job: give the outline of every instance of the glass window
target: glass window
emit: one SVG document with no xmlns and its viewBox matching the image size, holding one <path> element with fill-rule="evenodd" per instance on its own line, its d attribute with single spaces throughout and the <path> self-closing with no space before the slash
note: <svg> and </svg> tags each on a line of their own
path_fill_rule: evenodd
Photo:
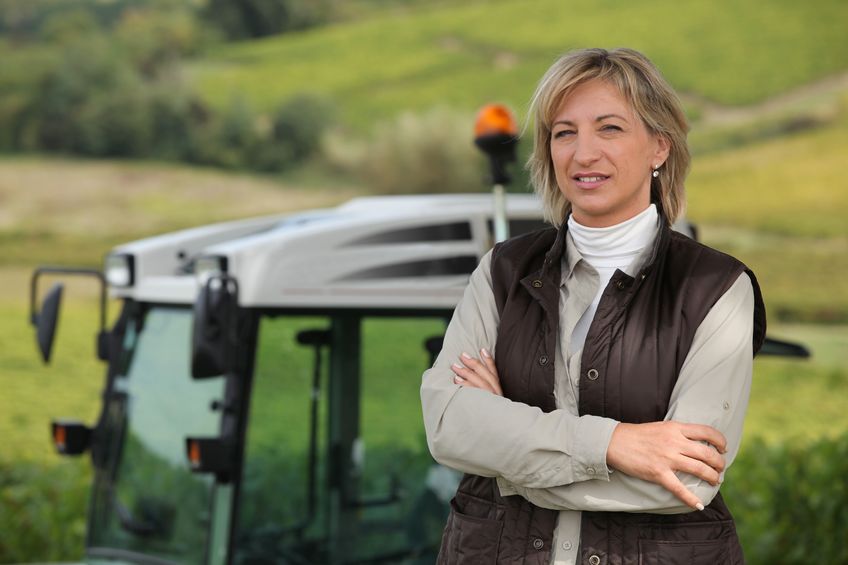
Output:
<svg viewBox="0 0 848 565">
<path fill-rule="evenodd" d="M 326 505 L 326 396 L 327 354 L 321 353 L 321 366 L 317 366 L 315 348 L 299 344 L 297 338 L 300 332 L 328 328 L 328 320 L 319 318 L 264 317 L 260 323 L 252 388 L 235 541 L 235 562 L 257 564 L 270 563 L 320 563 L 318 556 L 327 537 L 326 517 L 323 511 Z M 312 499 L 310 504 L 310 483 L 314 485 Z M 314 449 L 314 463 L 310 463 L 310 452 Z M 320 371 L 316 382 L 316 368 Z"/>
<path fill-rule="evenodd" d="M 336 471 L 341 475 L 357 477 L 358 491 L 343 511 L 338 509 L 338 477 L 328 477 L 330 419 L 340 415 L 328 413 L 330 380 L 357 378 L 352 374 L 330 374 L 331 345 L 323 348 L 317 376 L 315 347 L 297 343 L 298 334 L 306 330 L 331 328 L 331 318 L 264 317 L 260 323 L 236 536 L 236 563 L 323 563 L 339 561 L 342 544 L 344 561 L 378 561 L 393 563 L 433 563 L 447 514 L 447 502 L 458 482 L 458 475 L 435 464 L 428 452 L 422 421 L 419 395 L 420 377 L 430 364 L 430 355 L 423 346 L 427 338 L 443 335 L 445 324 L 442 319 L 405 319 L 369 318 L 362 321 L 360 335 L 360 398 L 343 398 L 344 403 L 359 402 L 359 420 L 349 424 L 360 428 L 350 460 L 339 458 L 345 469 Z M 343 530 L 345 539 L 341 543 L 331 536 Z M 355 339 L 336 334 L 335 340 Z M 309 458 L 314 448 L 314 464 Z"/>
<path fill-rule="evenodd" d="M 191 473 L 185 454 L 185 439 L 190 436 L 211 437 L 219 435 L 220 413 L 210 408 L 214 400 L 223 400 L 224 378 L 220 377 L 201 381 L 192 380 L 190 376 L 190 347 L 192 311 L 186 308 L 157 307 L 149 309 L 143 317 L 130 322 L 124 341 L 124 368 L 114 381 L 114 392 L 107 402 L 103 430 L 106 466 L 96 476 L 89 542 L 96 552 L 127 551 L 141 553 L 174 562 L 203 562 L 208 541 L 213 480 L 211 476 Z"/>
<path fill-rule="evenodd" d="M 373 318 L 364 320 L 362 328 L 362 395 L 360 436 L 362 444 L 362 465 L 360 485 L 362 507 L 361 520 L 355 553 L 361 559 L 378 559 L 396 554 L 400 563 L 434 563 L 447 515 L 448 502 L 458 484 L 458 474 L 436 464 L 429 453 L 424 432 L 419 391 L 422 373 L 431 365 L 430 355 L 425 348 L 427 338 L 444 335 L 445 323 L 439 319 L 406 319 Z M 446 483 L 449 494 L 446 498 L 442 486 Z"/>
</svg>

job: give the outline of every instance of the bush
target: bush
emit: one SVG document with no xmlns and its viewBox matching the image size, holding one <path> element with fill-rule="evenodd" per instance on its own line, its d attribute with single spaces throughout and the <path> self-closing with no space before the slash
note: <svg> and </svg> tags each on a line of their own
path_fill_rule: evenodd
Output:
<svg viewBox="0 0 848 565">
<path fill-rule="evenodd" d="M 182 160 L 192 162 L 202 162 L 201 154 L 203 141 L 206 137 L 211 115 L 210 111 L 180 82 L 172 81 L 160 81 L 147 88 L 147 102 L 149 106 L 149 113 L 151 137 L 154 142 L 150 150 L 150 156 L 157 158 L 171 160 Z"/>
<path fill-rule="evenodd" d="M 302 94 L 289 99 L 268 116 L 256 114 L 243 98 L 236 97 L 224 109 L 212 111 L 187 86 L 179 65 L 180 59 L 196 52 L 207 38 L 184 4 L 161 10 L 148 6 L 131 6 L 135 0 L 115 0 L 123 7 L 107 21 L 114 23 L 114 30 L 104 30 L 92 12 L 81 9 L 50 12 L 40 32 L 52 45 L 44 50 L 28 49 L 29 57 L 15 53 L 0 79 L 0 150 L 52 152 L 98 157 L 128 157 L 170 159 L 234 169 L 247 169 L 276 172 L 291 168 L 310 158 L 320 148 L 322 136 L 333 115 L 331 104 L 323 98 Z"/>
<path fill-rule="evenodd" d="M 832 564 L 848 563 L 848 546 L 843 538 L 848 526 L 848 485 L 844 482 L 848 472 L 848 434 L 835 439 L 825 439 L 809 445 L 769 445 L 762 441 L 755 441 L 745 446 L 730 471 L 722 492 L 734 515 L 747 560 L 751 564 L 807 564 L 813 555 L 816 562 Z M 78 559 L 83 551 L 87 495 L 91 474 L 88 458 L 65 459 L 55 465 L 43 466 L 28 462 L 0 461 L 0 563 Z M 270 488 L 274 474 L 280 475 L 281 469 L 259 466 L 248 473 L 251 482 L 245 488 Z M 249 523 L 257 518 L 249 512 L 243 517 Z M 277 512 L 277 508 L 267 508 L 263 512 Z M 376 468 L 391 467 L 379 463 Z"/>
<path fill-rule="evenodd" d="M 118 85 L 133 82 L 133 73 L 122 66 L 120 58 L 111 53 L 105 40 L 96 37 L 68 47 L 52 68 L 46 72 L 29 107 L 27 114 L 35 131 L 35 147 L 26 148 L 53 151 L 79 151 L 82 113 L 87 105 L 91 105 L 95 98 L 106 96 Z"/>
<path fill-rule="evenodd" d="M 12 462 L 0 460 L 0 563 L 13 563 L 78 559 L 82 556 L 84 545 L 86 506 L 90 479 L 89 460 L 84 457 L 77 460 L 64 460 L 54 465 L 43 466 L 28 462 Z"/>
<path fill-rule="evenodd" d="M 246 168 L 251 157 L 252 151 L 257 145 L 259 140 L 256 117 L 244 99 L 240 97 L 234 97 L 226 108 L 211 125 L 212 134 L 208 139 L 208 144 L 200 144 L 199 162 L 233 169 Z"/>
<path fill-rule="evenodd" d="M 203 12 L 204 17 L 211 23 L 216 26 L 230 39 L 240 39 L 266 36 L 293 30 L 305 29 L 322 23 L 328 20 L 332 14 L 332 0 L 209 0 Z"/>
<path fill-rule="evenodd" d="M 343 133 L 336 132 L 327 139 L 325 150 L 328 160 L 339 169 L 355 174 L 372 189 L 380 193 L 420 193 L 475 192 L 486 189 L 486 170 L 483 156 L 473 143 L 472 134 L 473 118 L 444 109 L 435 109 L 423 114 L 404 113 L 393 121 L 379 125 L 371 142 L 356 143 Z"/>
<path fill-rule="evenodd" d="M 207 35 L 191 12 L 178 6 L 172 6 L 168 8 L 137 8 L 125 11 L 115 28 L 113 36 L 135 68 L 145 77 L 154 77 L 173 67 L 180 59 L 197 53 L 207 40 Z"/>
<path fill-rule="evenodd" d="M 844 539 L 848 528 L 848 487 L 844 478 L 848 475 L 848 434 L 836 439 L 826 439 L 810 445 L 786 445 L 770 446 L 759 440 L 745 446 L 741 454 L 728 473 L 728 479 L 722 491 L 734 515 L 747 560 L 753 564 L 806 564 L 812 560 L 823 563 L 848 563 L 848 545 Z"/>
<path fill-rule="evenodd" d="M 149 105 L 142 84 L 132 76 L 128 76 L 123 83 L 115 84 L 109 91 L 90 96 L 79 111 L 76 126 L 77 136 L 72 147 L 82 155 L 101 157 L 124 157 L 143 156 L 149 154 L 152 141 L 151 136 L 151 119 L 149 113 Z"/>
<path fill-rule="evenodd" d="M 273 113 L 267 133 L 252 155 L 251 164 L 253 168 L 268 171 L 284 170 L 309 159 L 319 151 L 325 131 L 334 118 L 333 108 L 329 100 L 316 96 L 305 94 L 299 94 L 286 101 Z"/>
</svg>

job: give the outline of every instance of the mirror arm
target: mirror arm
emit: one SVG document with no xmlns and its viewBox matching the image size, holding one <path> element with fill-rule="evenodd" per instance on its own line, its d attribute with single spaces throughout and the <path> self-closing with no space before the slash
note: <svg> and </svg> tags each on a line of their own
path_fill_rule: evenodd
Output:
<svg viewBox="0 0 848 565">
<path fill-rule="evenodd" d="M 44 266 L 36 269 L 33 273 L 30 286 L 30 321 L 31 325 L 37 325 L 40 312 L 36 312 L 36 304 L 38 293 L 38 280 L 42 274 L 51 274 L 92 276 L 98 280 L 100 284 L 100 327 L 97 339 L 97 357 L 102 360 L 108 360 L 108 348 L 106 326 L 107 314 L 106 281 L 102 272 L 95 269 Z"/>
</svg>

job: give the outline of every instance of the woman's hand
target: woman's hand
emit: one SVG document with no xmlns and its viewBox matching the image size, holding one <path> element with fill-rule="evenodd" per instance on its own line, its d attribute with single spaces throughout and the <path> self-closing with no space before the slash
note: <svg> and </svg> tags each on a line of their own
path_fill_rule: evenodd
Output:
<svg viewBox="0 0 848 565">
<path fill-rule="evenodd" d="M 669 421 L 638 424 L 619 423 L 615 428 L 607 452 L 608 465 L 626 474 L 661 485 L 687 505 L 698 510 L 703 510 L 703 503 L 683 485 L 674 472 L 681 471 L 695 476 L 714 486 L 720 482 L 720 475 L 725 466 L 726 439 L 722 433 L 710 426 Z"/>
<path fill-rule="evenodd" d="M 488 351 L 485 348 L 480 350 L 480 353 L 482 361 L 472 357 L 466 353 L 462 353 L 461 358 L 461 363 L 456 363 L 452 364 L 451 368 L 455 374 L 454 382 L 462 386 L 468 386 L 485 390 L 499 396 L 503 396 L 496 367 L 493 359 Z"/>
</svg>

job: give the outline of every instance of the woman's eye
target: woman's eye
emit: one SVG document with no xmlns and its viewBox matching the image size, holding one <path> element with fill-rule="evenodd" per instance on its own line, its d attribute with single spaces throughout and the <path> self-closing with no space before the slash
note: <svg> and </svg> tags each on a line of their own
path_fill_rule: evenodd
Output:
<svg viewBox="0 0 848 565">
<path fill-rule="evenodd" d="M 623 131 L 622 128 L 616 125 L 611 124 L 607 124 L 601 127 L 602 131 Z"/>
<path fill-rule="evenodd" d="M 553 133 L 553 138 L 557 139 L 569 136 L 570 135 L 574 134 L 574 130 L 558 130 Z"/>
</svg>

